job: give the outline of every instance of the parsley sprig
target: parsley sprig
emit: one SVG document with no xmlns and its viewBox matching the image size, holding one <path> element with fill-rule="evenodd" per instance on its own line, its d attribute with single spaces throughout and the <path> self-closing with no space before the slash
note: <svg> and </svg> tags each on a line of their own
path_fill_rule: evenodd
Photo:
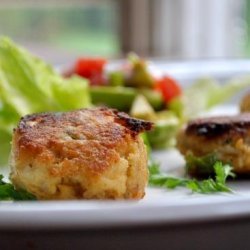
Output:
<svg viewBox="0 0 250 250">
<path fill-rule="evenodd" d="M 215 178 L 209 178 L 205 180 L 199 181 L 195 179 L 179 178 L 171 177 L 164 173 L 160 171 L 160 167 L 158 163 L 152 162 L 149 166 L 149 170 L 150 174 L 149 183 L 151 186 L 155 186 L 162 187 L 170 189 L 174 189 L 178 187 L 185 187 L 189 189 L 193 192 L 205 194 L 213 193 L 218 192 L 233 192 L 226 184 L 226 180 L 229 176 L 233 177 L 236 176 L 232 172 L 232 167 L 219 161 L 216 161 L 213 166 L 215 174 Z"/>
<path fill-rule="evenodd" d="M 0 175 L 0 200 L 13 200 L 17 201 L 26 200 L 36 200 L 36 197 L 33 195 L 24 190 L 16 190 L 12 184 L 7 182 L 3 181 L 3 175 Z"/>
</svg>

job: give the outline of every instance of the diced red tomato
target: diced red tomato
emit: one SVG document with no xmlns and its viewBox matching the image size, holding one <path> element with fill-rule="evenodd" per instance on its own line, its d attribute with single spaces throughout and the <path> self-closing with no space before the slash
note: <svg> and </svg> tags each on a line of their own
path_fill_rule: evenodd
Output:
<svg viewBox="0 0 250 250">
<path fill-rule="evenodd" d="M 91 85 L 103 85 L 105 81 L 103 71 L 104 71 L 104 67 L 107 62 L 105 59 L 101 58 L 81 58 L 79 59 L 78 59 L 75 65 L 75 73 L 81 76 L 90 80 Z"/>
<path fill-rule="evenodd" d="M 172 100 L 172 99 L 181 95 L 182 94 L 182 90 L 179 84 L 172 78 L 168 76 L 165 76 L 160 79 L 156 81 L 155 88 L 155 90 L 160 91 L 162 95 L 165 102 L 167 103 Z"/>
</svg>

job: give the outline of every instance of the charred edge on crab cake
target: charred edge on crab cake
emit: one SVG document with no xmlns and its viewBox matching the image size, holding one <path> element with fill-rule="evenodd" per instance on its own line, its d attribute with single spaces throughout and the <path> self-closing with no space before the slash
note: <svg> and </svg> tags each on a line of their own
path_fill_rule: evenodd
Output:
<svg viewBox="0 0 250 250">
<path fill-rule="evenodd" d="M 187 127 L 186 130 L 187 135 L 192 135 L 207 137 L 208 139 L 212 139 L 215 137 L 221 136 L 228 133 L 232 132 L 238 134 L 243 135 L 247 133 L 250 127 L 250 114 L 240 114 L 242 115 L 232 116 L 224 116 L 207 118 L 199 119 L 189 122 Z"/>
<path fill-rule="evenodd" d="M 123 112 L 119 112 L 115 111 L 115 112 L 117 116 L 118 117 L 114 120 L 116 121 L 124 126 L 128 128 L 136 134 L 140 133 L 144 131 L 148 131 L 152 129 L 153 125 L 153 123 L 147 121 L 134 118 L 131 118 L 130 116 Z"/>
<path fill-rule="evenodd" d="M 189 122 L 185 128 L 178 133 L 177 140 L 177 147 L 184 156 L 188 155 L 190 153 L 197 157 L 202 157 L 215 153 L 218 159 L 225 163 L 230 163 L 233 167 L 234 172 L 238 174 L 250 174 L 250 112 L 238 115 L 232 116 L 222 116 L 198 119 Z M 190 173 L 193 175 L 196 173 Z"/>
<path fill-rule="evenodd" d="M 18 127 L 14 131 L 12 143 L 11 168 L 11 173 L 10 178 L 17 189 L 25 189 L 37 196 L 38 199 L 141 199 L 144 195 L 148 177 L 147 160 L 147 153 L 142 138 L 138 137 L 139 133 L 152 128 L 152 123 L 132 118 L 125 114 L 112 109 L 104 108 L 94 108 L 92 109 L 85 109 L 68 112 L 52 113 L 44 113 L 29 115 L 22 118 Z"/>
</svg>

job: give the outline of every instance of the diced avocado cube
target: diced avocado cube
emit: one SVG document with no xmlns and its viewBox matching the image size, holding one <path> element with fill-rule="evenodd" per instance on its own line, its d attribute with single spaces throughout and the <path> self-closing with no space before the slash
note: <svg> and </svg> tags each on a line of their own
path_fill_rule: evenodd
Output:
<svg viewBox="0 0 250 250">
<path fill-rule="evenodd" d="M 129 111 L 134 100 L 137 94 L 136 90 L 132 88 L 125 87 L 121 87 L 101 86 L 93 86 L 95 87 L 90 87 L 90 92 L 92 103 L 96 105 L 103 105 L 123 111 Z"/>
<path fill-rule="evenodd" d="M 163 98 L 162 97 L 161 93 L 152 89 L 146 88 L 142 88 L 138 89 L 138 91 L 140 94 L 144 95 L 150 104 L 154 109 L 155 110 L 159 110 L 163 108 L 164 106 Z"/>
<path fill-rule="evenodd" d="M 128 86 L 138 88 L 144 87 L 148 88 L 152 88 L 154 84 L 154 80 L 152 76 L 147 67 L 147 63 L 144 61 L 140 59 L 137 59 L 139 60 L 133 62 L 133 66 L 131 74 L 129 78 L 127 79 L 126 84 Z"/>
<path fill-rule="evenodd" d="M 132 105 L 132 107 L 130 111 L 130 115 L 132 116 L 140 119 L 151 120 L 155 118 L 155 112 L 154 110 L 147 100 L 143 95 L 138 95 L 135 99 Z"/>
<path fill-rule="evenodd" d="M 169 117 L 158 117 L 158 120 L 154 121 L 155 123 L 154 129 L 152 131 L 148 132 L 148 138 L 151 146 L 156 149 L 161 149 L 173 146 L 175 142 L 175 136 L 177 131 L 179 127 L 179 120 L 176 116 L 172 115 L 167 116 Z M 168 111 L 164 112 L 167 114 Z"/>
<path fill-rule="evenodd" d="M 110 72 L 108 76 L 108 84 L 111 86 L 123 86 L 125 84 L 125 80 L 124 73 L 120 71 L 112 71 L 114 72 Z"/>
</svg>

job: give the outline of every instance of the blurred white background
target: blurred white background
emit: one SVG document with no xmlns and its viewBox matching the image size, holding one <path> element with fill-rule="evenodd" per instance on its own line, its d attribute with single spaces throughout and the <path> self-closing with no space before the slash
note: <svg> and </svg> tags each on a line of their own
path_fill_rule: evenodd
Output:
<svg viewBox="0 0 250 250">
<path fill-rule="evenodd" d="M 250 53 L 250 0 L 211 0 L 207 1 L 195 0 L 93 0 L 69 0 L 53 1 L 45 0 L 41 1 L 31 0 L 0 0 L 0 35 L 8 36 L 30 49 L 37 54 L 54 64 L 65 62 L 81 55 L 94 55 L 105 56 L 110 58 L 119 57 L 130 51 L 134 51 L 143 56 L 162 57 L 170 60 L 185 59 L 223 58 L 248 57 Z"/>
</svg>

